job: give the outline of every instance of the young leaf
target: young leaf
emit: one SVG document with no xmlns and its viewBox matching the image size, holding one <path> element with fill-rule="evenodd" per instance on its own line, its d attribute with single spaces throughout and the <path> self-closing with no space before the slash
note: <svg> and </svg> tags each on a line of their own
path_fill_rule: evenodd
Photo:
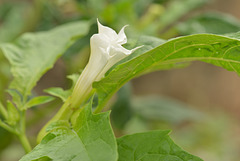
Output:
<svg viewBox="0 0 240 161">
<path fill-rule="evenodd" d="M 203 160 L 186 152 L 176 145 L 171 139 L 168 135 L 169 131 L 150 131 L 152 132 L 141 133 L 130 135 L 124 136 L 120 138 L 117 139 L 118 145 L 119 159 L 118 161 L 151 161 L 157 161 L 155 160 L 164 161 L 203 161 Z"/>
<path fill-rule="evenodd" d="M 56 97 L 60 97 L 58 98 L 62 99 L 63 102 L 65 102 L 72 92 L 73 88 L 75 85 L 78 79 L 79 75 L 80 74 L 71 74 L 73 75 L 69 75 L 66 77 L 70 79 L 71 81 L 72 79 L 72 87 L 70 89 L 66 90 L 63 89 L 59 87 L 54 87 L 46 89 L 43 91 L 45 92 Z"/>
<path fill-rule="evenodd" d="M 118 157 L 117 148 L 117 144 L 113 133 L 111 127 L 109 117 L 109 112 L 93 115 L 91 110 L 92 106 L 90 102 L 80 113 L 76 123 L 72 129 L 63 122 L 57 125 L 60 127 L 55 126 L 47 136 L 45 136 L 41 143 L 34 148 L 33 151 L 23 157 L 20 161 L 27 161 L 34 160 L 45 157 L 51 160 L 56 161 L 69 161 L 67 160 L 76 161 L 82 160 L 85 161 L 116 161 Z"/>
<path fill-rule="evenodd" d="M 37 96 L 39 97 L 35 97 L 27 102 L 23 107 L 23 108 L 20 109 L 22 110 L 26 110 L 31 107 L 39 105 L 50 102 L 50 101 L 54 100 L 54 98 L 50 96 Z"/>
<path fill-rule="evenodd" d="M 107 75 L 101 80 L 93 84 L 93 87 L 96 88 L 99 99 L 98 109 L 101 109 L 116 91 L 129 80 L 135 77 L 153 70 L 158 70 L 162 69 L 163 65 L 172 65 L 184 62 L 188 62 L 197 60 L 202 61 L 213 64 L 213 65 L 220 66 L 230 71 L 234 71 L 240 75 L 240 40 L 232 38 L 210 34 L 198 34 L 196 35 L 186 36 L 173 39 L 131 60 L 118 65 Z M 231 37 L 235 37 L 232 34 Z M 238 35 L 236 33 L 236 38 Z"/>
<path fill-rule="evenodd" d="M 66 101 L 68 97 L 71 93 L 71 91 L 69 90 L 63 90 L 62 88 L 58 87 L 54 87 L 46 89 L 43 91 L 53 96 L 58 97 L 64 102 Z"/>
<path fill-rule="evenodd" d="M 74 88 L 75 85 L 80 75 L 81 74 L 76 73 L 69 75 L 66 77 L 72 81 L 72 84 L 71 89 Z"/>
<path fill-rule="evenodd" d="M 23 103 L 23 95 L 20 93 L 15 89 L 9 89 L 5 90 L 12 96 L 13 101 L 16 105 L 16 107 L 21 107 Z"/>
<path fill-rule="evenodd" d="M 13 102 L 7 101 L 7 106 L 8 112 L 7 123 L 11 125 L 17 125 L 15 124 L 19 121 L 20 117 L 18 110 L 16 108 L 12 103 Z"/>
<path fill-rule="evenodd" d="M 12 66 L 11 70 L 14 78 L 10 85 L 10 89 L 16 89 L 19 93 L 23 95 L 23 101 L 25 101 L 30 94 L 32 89 L 43 74 L 52 67 L 55 62 L 74 41 L 73 37 L 80 36 L 87 34 L 89 27 L 90 23 L 87 21 L 82 21 L 78 22 L 74 22 L 67 24 L 61 26 L 49 31 L 36 33 L 28 33 L 23 35 L 19 38 L 12 44 L 2 44 L 0 47 L 3 53 L 7 58 Z"/>
</svg>

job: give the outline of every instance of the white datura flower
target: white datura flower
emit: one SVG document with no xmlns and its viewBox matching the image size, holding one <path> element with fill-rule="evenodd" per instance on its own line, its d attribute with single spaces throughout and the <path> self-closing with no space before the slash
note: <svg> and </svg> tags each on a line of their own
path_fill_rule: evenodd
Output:
<svg viewBox="0 0 240 161">
<path fill-rule="evenodd" d="M 127 38 L 124 32 L 125 26 L 122 28 L 118 34 L 112 29 L 108 27 L 104 26 L 98 21 L 98 34 L 95 34 L 91 37 L 90 42 L 91 52 L 89 61 L 85 68 L 81 74 L 77 82 L 73 91 L 71 105 L 72 108 L 77 108 L 89 98 L 92 93 L 92 83 L 95 81 L 99 81 L 112 66 L 122 59 L 134 52 L 138 47 L 131 50 L 126 49 L 121 45 L 127 43 Z"/>
</svg>

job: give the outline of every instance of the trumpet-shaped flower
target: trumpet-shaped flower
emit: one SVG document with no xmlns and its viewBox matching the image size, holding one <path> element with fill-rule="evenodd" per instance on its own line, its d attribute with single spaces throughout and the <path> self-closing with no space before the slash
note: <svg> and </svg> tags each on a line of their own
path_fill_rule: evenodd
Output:
<svg viewBox="0 0 240 161">
<path fill-rule="evenodd" d="M 91 37 L 90 42 L 91 52 L 89 61 L 79 78 L 76 84 L 71 97 L 71 108 L 77 108 L 83 103 L 91 96 L 92 92 L 92 83 L 99 80 L 104 77 L 105 73 L 116 63 L 140 47 L 130 50 L 125 49 L 122 45 L 127 42 L 127 38 L 124 32 L 125 26 L 122 28 L 118 34 L 112 29 L 101 24 L 100 24 L 98 20 L 98 34 L 95 34 Z"/>
</svg>

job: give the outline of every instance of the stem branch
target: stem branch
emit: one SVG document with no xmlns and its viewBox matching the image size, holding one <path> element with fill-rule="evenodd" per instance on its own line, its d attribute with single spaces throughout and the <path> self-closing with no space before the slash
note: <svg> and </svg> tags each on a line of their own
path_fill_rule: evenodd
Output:
<svg viewBox="0 0 240 161">
<path fill-rule="evenodd" d="M 15 130 L 7 124 L 5 123 L 1 120 L 0 121 L 0 126 L 7 130 L 8 131 L 12 133 L 17 134 L 16 130 Z"/>
</svg>

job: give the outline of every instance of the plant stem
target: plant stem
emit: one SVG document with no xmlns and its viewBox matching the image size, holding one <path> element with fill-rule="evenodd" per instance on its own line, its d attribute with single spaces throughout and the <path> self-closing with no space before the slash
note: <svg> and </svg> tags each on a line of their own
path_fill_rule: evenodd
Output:
<svg viewBox="0 0 240 161">
<path fill-rule="evenodd" d="M 72 96 L 69 96 L 67 100 L 64 103 L 60 109 L 54 116 L 50 121 L 48 121 L 40 131 L 37 138 L 37 143 L 41 143 L 40 142 L 42 139 L 47 133 L 46 128 L 52 123 L 61 120 L 69 120 L 71 117 L 74 111 L 75 111 L 81 107 L 71 105 L 73 104 L 72 103 Z M 90 99 L 88 98 L 94 94 L 94 90 L 92 90 L 87 94 L 82 96 L 82 98 L 80 97 L 79 99 L 82 104 L 87 100 Z"/>
<path fill-rule="evenodd" d="M 99 113 L 103 110 L 104 106 L 105 104 L 106 106 L 106 103 L 102 103 L 99 107 L 99 104 L 96 109 L 95 109 L 93 113 L 95 114 Z"/>
<path fill-rule="evenodd" d="M 73 112 L 73 111 L 70 106 L 70 98 L 71 98 L 70 96 L 62 106 L 58 112 L 56 113 L 52 119 L 48 121 L 40 131 L 37 138 L 37 143 L 41 143 L 40 142 L 45 135 L 47 134 L 46 130 L 49 125 L 54 122 L 60 120 L 68 120 L 72 114 Z"/>
<path fill-rule="evenodd" d="M 20 141 L 26 153 L 30 152 L 32 149 L 28 139 L 27 140 L 25 129 L 26 131 L 26 121 L 25 116 L 26 118 L 25 114 L 26 116 L 26 111 L 21 111 L 20 114 L 20 123 L 19 125 L 20 131 L 18 135 Z"/>
<path fill-rule="evenodd" d="M 30 144 L 27 138 L 25 133 L 22 133 L 18 135 L 20 141 L 26 153 L 29 153 L 32 149 Z"/>
<path fill-rule="evenodd" d="M 25 129 L 26 124 L 25 117 L 26 111 L 20 111 L 20 120 L 18 126 L 19 124 L 19 126 L 15 128 L 10 126 L 1 120 L 0 121 L 0 126 L 7 130 L 8 131 L 18 136 L 19 139 L 26 153 L 30 152 L 32 149 L 30 144 L 26 136 L 25 130 L 26 128 Z M 0 102 L 0 107 L 2 114 L 5 115 L 4 112 L 6 112 L 5 109 Z M 7 112 L 6 115 L 6 116 L 3 117 L 7 118 Z"/>
<path fill-rule="evenodd" d="M 32 149 L 28 140 L 25 133 L 25 125 L 23 127 L 21 124 L 23 123 L 25 124 L 25 120 L 25 119 L 24 117 L 24 122 L 22 120 L 20 123 L 20 129 L 21 128 L 20 132 L 18 132 L 14 129 L 5 123 L 0 120 L 0 126 L 7 130 L 8 131 L 12 133 L 17 135 L 18 136 L 21 143 L 26 153 L 30 152 L 31 150 Z"/>
</svg>

